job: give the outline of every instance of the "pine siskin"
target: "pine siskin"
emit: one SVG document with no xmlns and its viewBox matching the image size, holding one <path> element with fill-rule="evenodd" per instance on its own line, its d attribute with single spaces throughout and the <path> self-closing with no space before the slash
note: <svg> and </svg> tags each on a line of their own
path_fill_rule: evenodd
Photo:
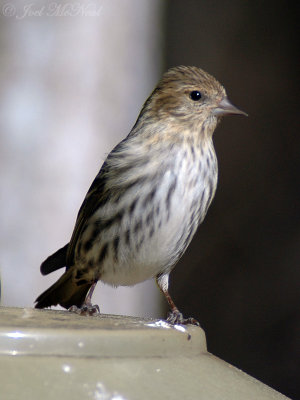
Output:
<svg viewBox="0 0 300 400">
<path fill-rule="evenodd" d="M 92 184 L 79 211 L 70 242 L 45 260 L 40 267 L 44 275 L 65 266 L 66 270 L 59 280 L 37 298 L 35 308 L 43 308 L 58 304 L 73 311 L 91 314 L 100 309 L 91 303 L 92 294 L 98 280 L 114 286 L 130 286 L 154 277 L 159 287 L 165 295 L 171 309 L 167 320 L 171 323 L 199 323 L 193 318 L 184 319 L 168 293 L 169 274 L 190 243 L 199 225 L 203 221 L 216 190 L 218 171 L 212 136 L 221 116 L 232 114 L 247 115 L 229 102 L 225 90 L 215 78 L 197 67 L 178 66 L 167 71 L 144 105 L 135 124 L 127 137 L 111 151 Z"/>
</svg>

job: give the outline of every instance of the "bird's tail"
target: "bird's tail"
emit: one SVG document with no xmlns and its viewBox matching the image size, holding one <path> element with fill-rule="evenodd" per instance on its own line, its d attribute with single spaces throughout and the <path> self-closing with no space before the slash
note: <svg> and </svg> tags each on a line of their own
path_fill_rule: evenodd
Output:
<svg viewBox="0 0 300 400">
<path fill-rule="evenodd" d="M 91 286 L 93 282 L 86 282 L 85 284 L 79 285 L 76 282 L 73 277 L 74 267 L 71 267 L 49 288 L 39 296 L 36 300 L 35 308 L 44 308 L 57 305 L 58 304 L 67 309 L 74 305 L 81 307 L 86 297 L 87 293 Z"/>
<path fill-rule="evenodd" d="M 43 275 L 46 275 L 63 267 L 66 266 L 66 259 L 69 243 L 63 247 L 47 258 L 41 265 L 40 270 Z"/>
</svg>

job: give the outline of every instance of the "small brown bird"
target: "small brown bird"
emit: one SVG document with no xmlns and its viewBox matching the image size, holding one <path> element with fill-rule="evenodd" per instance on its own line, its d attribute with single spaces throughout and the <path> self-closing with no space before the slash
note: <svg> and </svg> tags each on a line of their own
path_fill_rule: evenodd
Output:
<svg viewBox="0 0 300 400">
<path fill-rule="evenodd" d="M 130 286 L 154 277 L 159 287 L 165 295 L 171 309 L 167 319 L 171 323 L 199 323 L 193 318 L 184 319 L 168 293 L 169 274 L 190 243 L 199 225 L 203 221 L 216 190 L 218 171 L 212 136 L 221 117 L 230 114 L 247 115 L 229 102 L 225 90 L 216 79 L 198 67 L 178 66 L 167 71 L 143 106 L 138 118 L 129 135 L 111 151 L 92 184 L 79 211 L 70 242 L 46 259 L 41 266 L 41 273 L 45 275 L 65 266 L 66 270 L 59 280 L 37 298 L 35 308 L 43 308 L 58 304 L 75 312 L 91 314 L 99 310 L 98 306 L 92 306 L 91 298 L 98 279 L 113 286 Z"/>
</svg>

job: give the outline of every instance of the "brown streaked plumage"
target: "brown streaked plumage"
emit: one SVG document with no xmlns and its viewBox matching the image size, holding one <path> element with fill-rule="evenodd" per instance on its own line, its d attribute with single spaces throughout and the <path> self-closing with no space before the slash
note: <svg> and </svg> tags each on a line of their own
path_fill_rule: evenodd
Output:
<svg viewBox="0 0 300 400">
<path fill-rule="evenodd" d="M 41 273 L 46 274 L 65 266 L 66 271 L 59 280 L 37 298 L 35 307 L 42 308 L 58 304 L 81 313 L 93 313 L 96 309 L 91 304 L 91 297 L 98 279 L 113 286 L 132 285 L 154 277 L 172 309 L 167 320 L 172 323 L 198 323 L 192 318 L 184 319 L 173 302 L 168 292 L 169 274 L 186 249 L 203 219 L 214 196 L 217 183 L 217 161 L 211 137 L 221 116 L 229 114 L 245 114 L 229 102 L 224 89 L 216 79 L 199 68 L 180 66 L 167 71 L 145 103 L 135 124 L 128 136 L 114 148 L 107 158 L 91 186 L 79 211 L 71 241 L 41 264 Z"/>
</svg>

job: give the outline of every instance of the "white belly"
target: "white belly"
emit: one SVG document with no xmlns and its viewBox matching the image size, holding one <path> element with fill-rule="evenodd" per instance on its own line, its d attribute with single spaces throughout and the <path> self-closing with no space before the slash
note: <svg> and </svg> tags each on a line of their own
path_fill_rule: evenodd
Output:
<svg viewBox="0 0 300 400">
<path fill-rule="evenodd" d="M 215 189 L 215 184 L 210 194 L 209 184 L 198 176 L 194 175 L 187 177 L 173 177 L 176 186 L 174 190 L 170 189 L 170 175 L 166 174 L 164 181 L 156 192 L 152 203 L 143 209 L 142 204 L 137 205 L 136 213 L 132 218 L 134 222 L 124 219 L 122 233 L 119 237 L 123 237 L 128 225 L 132 225 L 130 242 L 129 246 L 119 244 L 118 261 L 112 257 L 108 257 L 104 262 L 100 280 L 115 286 L 122 285 L 129 286 L 151 278 L 162 272 L 169 272 L 181 256 L 193 237 L 199 224 L 204 218 L 207 208 L 207 202 L 212 200 Z M 194 179 L 198 181 L 191 191 L 186 184 Z M 168 190 L 172 191 L 167 205 Z M 148 214 L 152 215 L 151 222 Z M 139 229 L 134 230 L 138 225 Z"/>
</svg>

